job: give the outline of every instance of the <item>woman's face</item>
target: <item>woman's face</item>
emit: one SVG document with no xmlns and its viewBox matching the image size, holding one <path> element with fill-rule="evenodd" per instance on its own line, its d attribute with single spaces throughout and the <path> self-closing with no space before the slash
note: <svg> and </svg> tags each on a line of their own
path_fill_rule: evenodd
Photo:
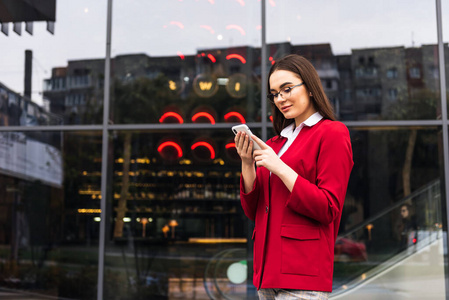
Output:
<svg viewBox="0 0 449 300">
<path fill-rule="evenodd" d="M 301 78 L 296 74 L 292 72 L 284 70 L 277 70 L 272 73 L 269 79 L 270 89 L 270 93 L 274 94 L 281 92 L 284 96 L 278 95 L 273 99 L 275 105 L 284 116 L 287 119 L 295 119 L 295 125 L 298 126 L 313 114 L 316 112 L 305 85 L 298 86 L 294 87 L 294 86 L 303 82 Z M 289 86 L 294 88 L 289 90 Z"/>
<path fill-rule="evenodd" d="M 404 217 L 404 219 L 408 217 L 409 213 L 407 206 L 403 206 L 402 208 L 401 206 L 401 215 L 403 219 Z"/>
</svg>

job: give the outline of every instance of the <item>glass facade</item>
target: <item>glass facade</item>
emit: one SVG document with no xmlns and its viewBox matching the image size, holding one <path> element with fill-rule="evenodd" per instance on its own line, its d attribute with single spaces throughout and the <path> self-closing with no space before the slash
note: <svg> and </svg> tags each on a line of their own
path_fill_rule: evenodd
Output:
<svg viewBox="0 0 449 300">
<path fill-rule="evenodd" d="M 0 298 L 13 299 L 27 295 L 40 299 L 256 299 L 256 291 L 252 284 L 252 224 L 242 212 L 239 195 L 240 161 L 233 143 L 232 125 L 246 122 L 254 133 L 265 140 L 274 136 L 266 96 L 267 71 L 276 60 L 291 52 L 303 55 L 313 63 L 339 119 L 348 126 L 355 157 L 335 250 L 333 299 L 447 299 L 447 191 L 449 175 L 447 97 L 449 62 L 448 31 L 440 32 L 449 17 L 441 1 L 357 1 L 321 2 L 265 0 L 170 0 L 155 4 L 147 0 L 94 2 L 82 0 L 75 3 L 57 2 L 55 23 L 50 17 L 33 20 L 34 28 L 20 31 L 18 24 L 30 24 L 29 19 L 0 19 L 3 50 L 0 60 L 0 206 Z"/>
</svg>

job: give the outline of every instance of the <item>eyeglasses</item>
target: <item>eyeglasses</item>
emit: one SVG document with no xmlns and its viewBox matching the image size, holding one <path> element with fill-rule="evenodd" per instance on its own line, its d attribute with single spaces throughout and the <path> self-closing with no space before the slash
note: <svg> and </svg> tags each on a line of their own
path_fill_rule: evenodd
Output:
<svg viewBox="0 0 449 300">
<path fill-rule="evenodd" d="M 298 87 L 304 84 L 304 82 L 302 82 L 293 86 L 287 87 L 283 89 L 277 93 L 271 93 L 267 95 L 267 98 L 272 102 L 280 96 L 284 99 L 288 98 L 291 94 L 291 90 L 296 87 Z"/>
</svg>

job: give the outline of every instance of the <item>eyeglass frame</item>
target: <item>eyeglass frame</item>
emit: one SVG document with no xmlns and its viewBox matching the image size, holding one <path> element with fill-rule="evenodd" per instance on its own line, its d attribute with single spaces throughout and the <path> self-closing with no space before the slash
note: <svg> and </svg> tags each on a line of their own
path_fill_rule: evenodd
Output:
<svg viewBox="0 0 449 300">
<path fill-rule="evenodd" d="M 292 86 L 281 89 L 282 90 L 278 92 L 273 94 L 274 93 L 271 93 L 267 94 L 267 99 L 273 103 L 274 103 L 276 97 L 276 100 L 285 90 L 289 89 L 287 98 L 288 97 L 291 95 L 291 91 L 293 88 L 301 86 L 305 84 L 304 80 L 303 82 L 300 83 Z M 287 99 L 283 96 L 282 97 L 283 99 Z"/>
</svg>

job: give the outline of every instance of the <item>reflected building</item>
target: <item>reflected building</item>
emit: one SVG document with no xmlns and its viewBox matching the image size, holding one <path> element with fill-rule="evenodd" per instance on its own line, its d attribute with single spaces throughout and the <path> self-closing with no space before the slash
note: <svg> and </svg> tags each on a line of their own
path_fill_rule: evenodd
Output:
<svg viewBox="0 0 449 300">
<path fill-rule="evenodd" d="M 228 97 L 237 99 L 247 97 L 248 92 L 253 95 L 260 86 L 260 48 L 244 47 L 234 47 L 230 48 L 198 50 L 197 54 L 188 56 L 180 54 L 173 57 L 151 57 L 145 54 L 139 54 L 119 55 L 111 60 L 111 70 L 114 80 L 122 84 L 126 84 L 138 78 L 155 79 L 162 75 L 167 82 L 167 88 L 176 92 L 178 98 L 186 99 L 192 91 L 197 97 L 204 98 L 211 97 L 219 90 L 219 86 L 225 87 Z M 50 107 L 52 112 L 63 115 L 66 124 L 83 124 L 90 123 L 87 116 L 98 114 L 101 110 L 104 60 L 90 60 L 69 61 L 67 67 L 57 67 L 52 69 L 52 78 L 44 80 L 44 97 L 50 101 Z M 337 66 L 337 57 L 333 55 L 330 44 L 308 45 L 293 46 L 289 43 L 269 45 L 272 54 L 269 59 L 271 63 L 285 53 L 298 53 L 310 59 L 316 68 L 321 79 L 326 93 L 335 107 L 338 115 L 340 103 L 339 96 L 339 72 Z M 253 115 L 253 104 L 242 108 L 246 115 Z M 224 106 L 221 113 L 227 113 Z"/>
<path fill-rule="evenodd" d="M 394 111 L 400 103 L 404 103 L 418 94 L 426 92 L 436 95 L 439 91 L 439 74 L 435 59 L 437 49 L 435 45 L 425 45 L 413 48 L 397 47 L 354 49 L 348 55 L 334 55 L 330 44 L 292 45 L 288 43 L 268 44 L 268 52 L 272 63 L 285 53 L 297 53 L 309 59 L 315 67 L 322 81 L 323 87 L 340 120 L 366 120 L 395 119 Z M 182 55 L 167 57 L 151 57 L 145 54 L 119 55 L 112 59 L 111 68 L 114 80 L 123 84 L 129 83 L 138 78 L 155 79 L 159 76 L 163 76 L 167 83 L 167 88 L 176 92 L 176 97 L 186 100 L 193 91 L 200 97 L 211 97 L 218 90 L 218 86 L 234 86 L 226 91 L 232 97 L 245 97 L 254 85 L 259 86 L 261 77 L 259 63 L 260 49 L 249 47 L 234 47 L 219 49 L 201 49 L 194 55 Z M 104 73 L 104 60 L 100 59 L 69 61 L 67 67 L 57 67 L 52 69 L 52 77 L 44 81 L 44 97 L 50 101 L 50 111 L 63 116 L 67 124 L 88 124 L 98 120 L 101 114 Z M 195 81 L 204 83 L 204 86 L 195 87 Z M 248 114 L 252 115 L 252 109 L 249 105 L 242 110 L 250 110 Z"/>
<path fill-rule="evenodd" d="M 93 60 L 73 61 L 69 61 L 68 66 L 55 68 L 52 69 L 52 77 L 44 82 L 44 97 L 48 98 L 50 105 L 50 111 L 65 117 L 63 122 L 67 124 L 93 123 L 93 117 L 89 117 L 89 115 L 97 116 L 102 106 L 102 97 L 104 73 L 104 60 Z M 79 120 L 82 116 L 83 120 Z"/>
<path fill-rule="evenodd" d="M 379 119 L 380 116 L 386 115 L 391 105 L 396 102 L 407 97 L 407 88 L 406 73 L 404 68 L 405 64 L 405 50 L 402 46 L 392 48 L 368 49 L 353 50 L 351 57 L 351 66 L 353 77 L 353 93 L 355 97 L 353 105 L 355 118 L 357 120 L 362 120 Z"/>
</svg>

